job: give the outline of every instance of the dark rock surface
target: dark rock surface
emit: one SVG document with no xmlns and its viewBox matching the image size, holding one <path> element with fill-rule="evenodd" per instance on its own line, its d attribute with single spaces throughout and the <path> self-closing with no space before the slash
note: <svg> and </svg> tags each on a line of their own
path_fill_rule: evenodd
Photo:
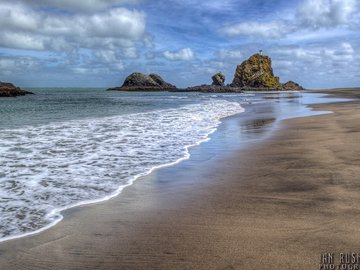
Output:
<svg viewBox="0 0 360 270">
<path fill-rule="evenodd" d="M 175 88 L 177 87 L 163 80 L 159 75 L 155 74 L 150 74 L 149 77 L 153 79 L 157 84 L 163 88 L 170 89 Z"/>
<path fill-rule="evenodd" d="M 177 89 L 175 88 L 177 87 L 163 80 L 160 76 L 156 74 L 152 74 L 148 75 L 136 72 L 128 76 L 121 87 L 117 87 L 108 89 L 108 90 L 127 91 L 165 91 L 173 89 Z"/>
<path fill-rule="evenodd" d="M 281 89 L 281 84 L 279 81 L 279 77 L 275 77 L 273 73 L 272 65 L 270 57 L 259 54 L 254 54 L 248 59 L 243 62 L 237 66 L 232 84 L 230 86 L 237 87 L 260 88 L 277 88 Z"/>
<path fill-rule="evenodd" d="M 253 55 L 239 65 L 237 66 L 233 80 L 230 85 L 225 85 L 225 77 L 220 71 L 211 77 L 212 81 L 212 85 L 202 85 L 190 87 L 183 89 L 179 89 L 163 80 L 159 75 L 155 74 L 146 75 L 138 72 L 133 73 L 126 78 L 122 86 L 108 89 L 108 90 L 131 91 L 165 91 L 188 92 L 231 92 L 254 91 L 276 91 L 305 90 L 302 86 L 292 81 L 290 81 L 284 84 L 280 84 L 279 77 L 274 76 L 271 58 L 264 55 L 261 52 Z"/>
<path fill-rule="evenodd" d="M 126 78 L 122 86 L 122 87 L 141 86 L 153 87 L 158 86 L 158 83 L 156 82 L 149 76 L 141 73 L 136 72 L 134 73 L 133 73 Z"/>
<path fill-rule="evenodd" d="M 225 75 L 224 75 L 220 72 L 217 73 L 212 76 L 213 83 L 211 84 L 214 86 L 224 86 L 225 84 L 224 85 L 225 79 Z"/>
<path fill-rule="evenodd" d="M 286 83 L 282 85 L 283 90 L 304 90 L 304 88 L 300 85 L 299 84 L 292 81 L 290 81 L 286 82 Z"/>
<path fill-rule="evenodd" d="M 11 83 L 1 82 L 0 80 L 0 97 L 11 97 L 22 96 L 28 94 L 34 94 L 31 92 L 27 91 L 20 89 L 22 88 L 17 87 Z"/>
<path fill-rule="evenodd" d="M 171 91 L 178 92 L 210 92 L 217 93 L 236 92 L 243 92 L 243 89 L 241 88 L 236 87 L 232 87 L 228 85 L 224 86 L 212 85 L 208 85 L 204 84 L 204 85 L 190 87 L 183 89 L 176 89 Z"/>
</svg>

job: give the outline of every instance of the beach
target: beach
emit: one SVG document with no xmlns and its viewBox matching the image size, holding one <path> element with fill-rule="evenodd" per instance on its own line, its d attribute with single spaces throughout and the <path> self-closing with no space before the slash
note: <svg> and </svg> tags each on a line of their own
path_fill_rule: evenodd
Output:
<svg viewBox="0 0 360 270">
<path fill-rule="evenodd" d="M 0 269 L 217 269 L 319 269 L 321 253 L 359 252 L 360 192 L 360 158 L 360 104 L 358 100 L 334 103 L 329 98 L 329 103 L 311 106 L 316 111 L 332 111 L 333 113 L 284 120 L 276 123 L 271 111 L 246 111 L 243 116 L 224 121 L 214 136 L 218 144 L 206 143 L 192 149 L 190 158 L 174 166 L 156 170 L 124 189 L 120 196 L 105 202 L 73 208 L 64 212 L 64 219 L 54 227 L 35 235 L 0 243 Z M 359 97 L 360 89 L 328 91 L 330 95 L 342 97 Z M 237 124 L 247 128 L 247 132 L 239 134 Z M 234 141 L 237 137 L 245 140 L 246 144 Z"/>
</svg>

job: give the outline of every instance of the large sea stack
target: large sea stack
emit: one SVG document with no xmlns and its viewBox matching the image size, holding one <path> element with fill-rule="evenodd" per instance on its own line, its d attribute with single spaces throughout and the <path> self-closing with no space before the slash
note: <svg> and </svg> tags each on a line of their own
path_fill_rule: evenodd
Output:
<svg viewBox="0 0 360 270">
<path fill-rule="evenodd" d="M 160 75 L 154 74 L 150 74 L 148 75 L 137 72 L 134 72 L 126 78 L 122 86 L 108 89 L 108 90 L 123 91 L 164 91 L 173 90 L 177 87 L 163 80 Z"/>
<path fill-rule="evenodd" d="M 253 55 L 248 59 L 243 62 L 237 66 L 232 84 L 231 85 L 232 87 L 249 88 L 258 88 L 281 89 L 282 85 L 279 81 L 279 77 L 275 77 L 273 71 L 272 67 L 271 58 L 258 53 Z"/>
<path fill-rule="evenodd" d="M 0 81 L 0 97 L 11 97 L 22 96 L 28 94 L 34 94 L 31 92 L 23 90 L 20 88 L 11 83 L 3 82 Z"/>
</svg>

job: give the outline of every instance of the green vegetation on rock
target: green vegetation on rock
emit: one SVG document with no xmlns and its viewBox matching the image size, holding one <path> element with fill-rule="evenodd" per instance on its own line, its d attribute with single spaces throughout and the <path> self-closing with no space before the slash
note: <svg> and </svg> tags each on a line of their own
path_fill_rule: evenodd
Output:
<svg viewBox="0 0 360 270">
<path fill-rule="evenodd" d="M 270 57 L 259 54 L 253 54 L 249 59 L 245 60 L 242 64 L 238 65 L 235 72 L 234 79 L 231 86 L 236 87 L 266 88 L 281 88 L 282 85 L 279 81 L 279 77 L 275 77 L 273 73 L 272 65 Z"/>
</svg>

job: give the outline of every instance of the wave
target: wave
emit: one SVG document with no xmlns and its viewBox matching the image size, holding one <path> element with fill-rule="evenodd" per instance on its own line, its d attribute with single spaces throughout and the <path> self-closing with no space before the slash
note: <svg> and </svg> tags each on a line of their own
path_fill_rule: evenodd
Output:
<svg viewBox="0 0 360 270">
<path fill-rule="evenodd" d="M 222 100 L 208 100 L 200 103 L 187 105 L 174 109 L 166 109 L 149 112 L 114 116 L 94 119 L 76 120 L 18 129 L 4 129 L 0 134 L 0 216 L 0 242 L 40 232 L 58 223 L 62 218 L 61 211 L 76 206 L 103 201 L 118 195 L 125 187 L 130 185 L 138 178 L 164 166 L 170 166 L 190 157 L 189 148 L 209 139 L 209 135 L 215 131 L 221 119 L 244 111 L 239 103 Z"/>
</svg>

